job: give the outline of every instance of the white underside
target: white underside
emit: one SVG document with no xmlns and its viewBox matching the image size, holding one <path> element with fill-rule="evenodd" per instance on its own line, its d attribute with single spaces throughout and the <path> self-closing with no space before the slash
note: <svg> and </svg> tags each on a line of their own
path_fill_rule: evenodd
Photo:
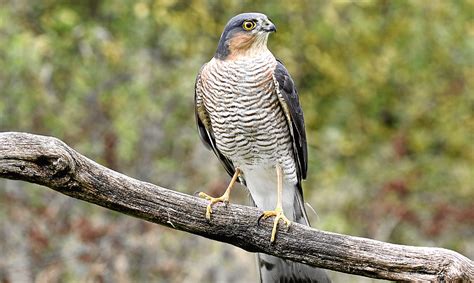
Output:
<svg viewBox="0 0 474 283">
<path fill-rule="evenodd" d="M 244 166 L 240 168 L 243 171 L 247 186 L 256 205 L 258 207 L 264 210 L 274 210 L 277 205 L 277 176 L 275 167 L 269 167 L 247 168 Z M 284 180 L 283 183 L 282 204 L 284 213 L 289 220 L 294 221 L 295 185 L 291 184 Z"/>
</svg>

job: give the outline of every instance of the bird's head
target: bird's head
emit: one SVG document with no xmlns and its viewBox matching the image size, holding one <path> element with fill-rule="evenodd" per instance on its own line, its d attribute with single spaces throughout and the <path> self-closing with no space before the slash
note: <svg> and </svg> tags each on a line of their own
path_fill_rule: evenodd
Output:
<svg viewBox="0 0 474 283">
<path fill-rule="evenodd" d="M 267 51 L 267 41 L 269 33 L 277 31 L 275 25 L 270 21 L 266 15 L 259 13 L 244 13 L 235 16 L 227 23 L 222 34 L 214 57 L 221 60 L 234 59 L 241 56 L 251 56 L 263 51 Z"/>
</svg>

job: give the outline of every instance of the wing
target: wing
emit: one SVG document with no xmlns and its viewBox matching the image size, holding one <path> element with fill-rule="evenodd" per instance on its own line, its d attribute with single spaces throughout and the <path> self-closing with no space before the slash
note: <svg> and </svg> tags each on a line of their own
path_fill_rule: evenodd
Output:
<svg viewBox="0 0 474 283">
<path fill-rule="evenodd" d="M 209 115 L 203 103 L 204 88 L 202 86 L 202 74 L 204 70 L 205 65 L 203 65 L 200 70 L 196 79 L 195 86 L 195 95 L 194 99 L 195 105 L 195 117 L 199 135 L 203 143 L 208 149 L 213 151 L 214 153 L 219 159 L 227 172 L 231 176 L 233 176 L 235 172 L 235 168 L 231 160 L 225 157 L 219 150 L 216 145 L 216 143 L 210 120 Z"/>
<path fill-rule="evenodd" d="M 289 123 L 293 146 L 293 150 L 296 161 L 298 178 L 299 183 L 301 183 L 301 179 L 305 179 L 307 174 L 307 164 L 308 160 L 307 151 L 307 145 L 304 121 L 303 112 L 300 105 L 297 91 L 293 81 L 287 70 L 281 62 L 277 60 L 277 65 L 274 72 L 274 77 L 278 84 L 280 102 L 285 112 Z"/>
</svg>

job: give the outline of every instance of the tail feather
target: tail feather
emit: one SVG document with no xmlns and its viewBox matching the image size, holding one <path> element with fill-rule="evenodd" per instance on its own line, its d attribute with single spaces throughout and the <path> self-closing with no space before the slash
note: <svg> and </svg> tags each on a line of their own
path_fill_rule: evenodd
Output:
<svg viewBox="0 0 474 283">
<path fill-rule="evenodd" d="M 261 254 L 257 254 L 258 269 L 260 274 L 260 282 L 264 283 L 277 282 L 283 283 L 298 282 L 330 282 L 329 278 L 324 270 L 299 263 L 260 253 Z"/>
</svg>

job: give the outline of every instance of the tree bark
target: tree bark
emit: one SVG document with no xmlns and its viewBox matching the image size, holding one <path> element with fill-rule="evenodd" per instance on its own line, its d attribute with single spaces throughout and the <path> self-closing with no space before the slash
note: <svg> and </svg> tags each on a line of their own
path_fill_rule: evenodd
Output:
<svg viewBox="0 0 474 283">
<path fill-rule="evenodd" d="M 21 180 L 43 185 L 66 195 L 178 230 L 184 231 L 237 246 L 250 252 L 261 252 L 322 268 L 380 279 L 417 281 L 421 280 L 436 281 L 474 281 L 474 262 L 456 252 L 442 248 L 418 247 L 392 244 L 369 239 L 322 231 L 294 223 L 288 231 L 284 228 L 278 230 L 276 242 L 270 245 L 271 221 L 263 221 L 258 225 L 257 220 L 263 211 L 256 208 L 232 204 L 226 206 L 218 204 L 213 207 L 213 213 L 210 221 L 205 219 L 206 200 L 167 189 L 131 178 L 102 166 L 78 153 L 56 138 L 23 133 L 7 132 L 0 134 L 0 177 L 16 180 Z"/>
</svg>

